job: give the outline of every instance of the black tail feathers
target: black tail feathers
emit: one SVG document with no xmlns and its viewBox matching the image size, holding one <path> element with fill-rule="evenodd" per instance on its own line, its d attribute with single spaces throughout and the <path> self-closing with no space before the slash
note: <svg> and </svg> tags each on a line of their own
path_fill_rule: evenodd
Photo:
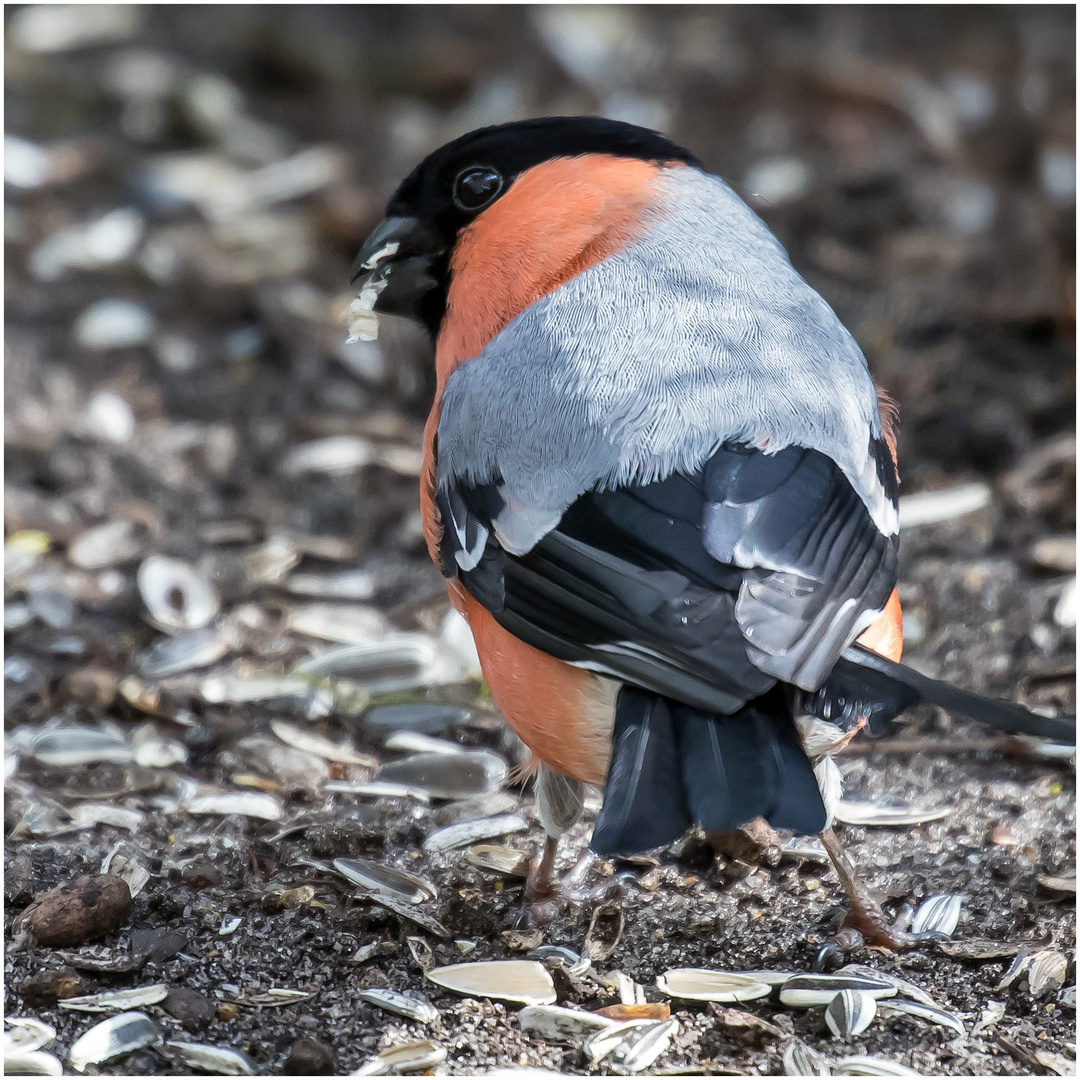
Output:
<svg viewBox="0 0 1080 1080">
<path fill-rule="evenodd" d="M 878 734 L 894 717 L 918 704 L 932 704 L 1008 733 L 1042 737 L 1069 744 L 1075 744 L 1075 719 L 1039 716 L 1016 704 L 992 699 L 925 676 L 911 668 L 891 661 L 856 644 L 846 650 L 821 688 L 813 694 L 799 693 L 798 709 L 846 727 L 860 715 L 869 717 L 870 729 Z"/>
<path fill-rule="evenodd" d="M 596 822 L 591 847 L 599 854 L 631 854 L 671 843 L 695 823 L 710 831 L 729 831 L 760 815 L 776 826 L 804 834 L 818 833 L 826 824 L 826 813 L 813 772 L 782 694 L 771 692 L 730 715 L 711 714 L 643 690 L 626 687 L 620 693 L 613 736 L 613 748 L 602 808 Z"/>
</svg>

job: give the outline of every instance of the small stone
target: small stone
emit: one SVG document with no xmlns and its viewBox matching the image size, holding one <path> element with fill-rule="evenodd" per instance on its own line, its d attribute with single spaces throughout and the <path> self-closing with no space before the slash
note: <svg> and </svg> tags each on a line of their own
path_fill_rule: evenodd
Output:
<svg viewBox="0 0 1080 1080">
<path fill-rule="evenodd" d="M 54 1008 L 58 1001 L 83 995 L 89 992 L 89 984 L 72 967 L 65 967 L 38 973 L 27 978 L 20 986 L 19 993 L 25 1006 L 29 1008 Z"/>
<path fill-rule="evenodd" d="M 282 1067 L 282 1074 L 302 1076 L 309 1075 L 333 1075 L 335 1071 L 334 1057 L 332 1050 L 319 1040 L 306 1036 L 301 1036 L 294 1041 L 288 1057 Z"/>
<path fill-rule="evenodd" d="M 229 1003 L 224 1003 L 216 1007 L 215 1014 L 216 1019 L 221 1022 L 229 1022 L 236 1019 L 239 1014 L 239 1010 L 235 1004 Z"/>
<path fill-rule="evenodd" d="M 167 1013 L 175 1019 L 189 1032 L 193 1033 L 207 1026 L 215 1015 L 215 1004 L 202 994 L 185 987 L 174 987 L 169 990 L 162 1006 Z"/>
<path fill-rule="evenodd" d="M 207 861 L 200 860 L 185 868 L 181 875 L 184 883 L 194 890 L 199 891 L 219 885 L 223 879 L 221 873 Z"/>
<path fill-rule="evenodd" d="M 130 913 L 131 897 L 128 885 L 123 879 L 112 875 L 86 875 L 53 889 L 36 899 L 21 916 L 40 944 L 50 946 L 74 946 L 109 934 L 124 924 Z"/>
</svg>

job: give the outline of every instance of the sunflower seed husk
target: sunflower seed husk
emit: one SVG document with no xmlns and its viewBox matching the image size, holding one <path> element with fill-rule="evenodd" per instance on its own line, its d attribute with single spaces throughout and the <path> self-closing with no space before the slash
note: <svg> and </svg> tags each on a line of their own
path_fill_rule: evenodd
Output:
<svg viewBox="0 0 1080 1080">
<path fill-rule="evenodd" d="M 5 1017 L 5 1023 L 11 1028 L 4 1033 L 4 1055 L 32 1053 L 55 1039 L 56 1032 L 54 1027 L 35 1018 L 29 1017 Z"/>
<path fill-rule="evenodd" d="M 239 704 L 303 696 L 310 692 L 311 687 L 308 681 L 297 677 L 281 676 L 256 676 L 248 678 L 232 675 L 222 674 L 209 676 L 200 683 L 199 693 L 206 702 L 213 704 Z"/>
<path fill-rule="evenodd" d="M 634 1020 L 615 1024 L 594 1033 L 585 1040 L 582 1049 L 593 1065 L 598 1064 L 619 1047 L 631 1032 L 639 1029 L 656 1026 L 657 1022 L 648 1020 Z"/>
<path fill-rule="evenodd" d="M 901 826 L 914 825 L 942 819 L 953 811 L 948 807 L 921 810 L 899 800 L 890 798 L 886 800 L 841 800 L 835 807 L 834 813 L 835 819 L 843 824 L 869 826 Z"/>
<path fill-rule="evenodd" d="M 245 1054 L 232 1049 L 205 1044 L 176 1041 L 167 1041 L 165 1045 L 183 1064 L 189 1068 L 215 1075 L 255 1075 L 255 1065 Z"/>
<path fill-rule="evenodd" d="M 105 762 L 124 765 L 134 760 L 135 748 L 131 742 L 95 728 L 84 726 L 70 726 L 44 731 L 30 742 L 29 755 L 46 765 L 64 768 L 78 765 Z"/>
<path fill-rule="evenodd" d="M 378 609 L 362 605 L 336 605 L 315 603 L 294 608 L 288 615 L 287 627 L 294 632 L 345 646 L 341 649 L 332 649 L 308 661 L 317 665 L 309 669 L 305 664 L 299 670 L 312 674 L 342 674 L 353 667 L 353 650 L 370 648 L 395 630 Z M 343 665 L 345 670 L 338 670 L 338 665 Z M 328 665 L 328 670 L 320 670 Z"/>
<path fill-rule="evenodd" d="M 360 753 L 347 744 L 337 744 L 322 736 L 293 724 L 280 720 L 271 720 L 270 727 L 281 741 L 294 748 L 333 762 L 373 767 L 379 764 L 375 758 Z"/>
<path fill-rule="evenodd" d="M 357 963 L 363 963 L 380 956 L 394 955 L 400 951 L 400 945 L 394 941 L 377 941 L 361 947 L 352 955 L 351 960 Z"/>
<path fill-rule="evenodd" d="M 837 994 L 843 990 L 865 991 L 877 999 L 895 996 L 897 992 L 896 986 L 883 980 L 875 980 L 852 975 L 841 975 L 814 974 L 797 976 L 787 982 L 780 988 L 780 1002 L 790 1007 L 804 1007 L 827 1006 Z"/>
<path fill-rule="evenodd" d="M 375 903 L 414 923 L 432 935 L 445 939 L 450 939 L 451 935 L 448 929 L 436 919 L 417 906 L 404 902 L 385 892 L 373 892 L 363 891 L 358 894 L 357 898 Z"/>
<path fill-rule="evenodd" d="M 709 1013 L 716 1018 L 725 1026 L 734 1029 L 740 1033 L 749 1033 L 765 1035 L 775 1038 L 782 1038 L 785 1034 L 783 1029 L 748 1011 L 715 1003 L 709 1003 Z"/>
<path fill-rule="evenodd" d="M 1015 956 L 1023 944 L 1018 942 L 1007 942 L 982 939 L 966 939 L 958 941 L 939 941 L 935 946 L 942 954 L 952 958 L 976 960 L 995 959 Z"/>
<path fill-rule="evenodd" d="M 1075 894 L 1077 890 L 1075 873 L 1065 876 L 1039 875 L 1036 880 L 1043 887 L 1052 892 L 1063 894 Z"/>
<path fill-rule="evenodd" d="M 403 993 L 384 988 L 373 988 L 359 992 L 359 999 L 391 1012 L 425 1024 L 431 1024 L 437 1022 L 441 1016 L 437 1008 L 425 997 L 415 992 Z"/>
<path fill-rule="evenodd" d="M 1034 954 L 1027 969 L 1027 976 L 1031 997 L 1038 998 L 1048 993 L 1054 993 L 1063 986 L 1068 968 L 1068 960 L 1063 954 L 1054 950 L 1044 950 Z"/>
<path fill-rule="evenodd" d="M 792 1039 L 785 1049 L 783 1056 L 784 1075 L 797 1077 L 816 1076 L 831 1076 L 829 1067 L 823 1056 L 814 1049 L 798 1039 Z"/>
<path fill-rule="evenodd" d="M 430 735 L 439 734 L 467 722 L 470 716 L 468 710 L 458 706 L 419 704 L 382 706 L 371 709 L 364 715 L 363 726 L 374 735 L 397 731 L 413 731 Z"/>
<path fill-rule="evenodd" d="M 122 1011 L 136 1007 L 155 1004 L 164 1000 L 168 993 L 168 987 L 165 983 L 117 991 L 113 991 L 64 999 L 59 1002 L 59 1008 L 87 1012 L 107 1012 Z"/>
<path fill-rule="evenodd" d="M 216 592 L 206 577 L 194 567 L 181 561 L 154 554 L 142 562 L 137 573 L 138 588 L 151 622 L 160 629 L 170 632 L 192 630 L 207 626 L 220 610 L 220 601 Z"/>
<path fill-rule="evenodd" d="M 444 851 L 472 844 L 480 841 L 527 830 L 528 825 L 520 815 L 501 815 L 491 818 L 487 818 L 448 826 L 438 830 L 427 838 L 422 845 L 424 851 Z"/>
<path fill-rule="evenodd" d="M 594 963 L 603 962 L 611 956 L 618 946 L 625 924 L 625 917 L 621 909 L 612 905 L 600 905 L 595 908 L 592 914 L 584 945 L 583 953 Z"/>
<path fill-rule="evenodd" d="M 255 1007 L 284 1007 L 315 998 L 315 992 L 286 988 L 271 988 L 264 993 L 252 994 L 242 998 L 238 997 L 234 999 L 237 1003 Z"/>
<path fill-rule="evenodd" d="M 134 523 L 128 520 L 118 519 L 90 528 L 77 536 L 68 544 L 67 557 L 72 564 L 84 570 L 98 570 L 128 562 L 140 555 L 140 545 L 136 537 Z"/>
<path fill-rule="evenodd" d="M 399 783 L 425 790 L 435 798 L 456 800 L 495 791 L 505 782 L 509 770 L 502 758 L 492 752 L 483 750 L 469 750 L 452 754 L 436 753 L 418 754 L 383 766 L 376 775 L 377 780 Z"/>
<path fill-rule="evenodd" d="M 938 1008 L 930 1007 L 920 1002 L 905 1001 L 898 998 L 883 1002 L 879 1007 L 880 1014 L 885 1018 L 897 1015 L 903 1015 L 910 1016 L 951 1029 L 962 1037 L 968 1033 L 959 1017 L 954 1014 Z"/>
<path fill-rule="evenodd" d="M 979 1019 L 973 1027 L 971 1033 L 973 1038 L 982 1032 L 995 1026 L 1005 1017 L 1006 1009 L 1004 1003 L 988 1001 L 982 1010 Z"/>
<path fill-rule="evenodd" d="M 225 792 L 192 797 L 181 802 L 181 808 L 192 814 L 210 814 L 226 816 L 243 816 L 275 821 L 281 818 L 283 812 L 281 802 L 270 794 L 250 792 Z"/>
<path fill-rule="evenodd" d="M 928 994 L 915 984 L 890 972 L 883 972 L 867 965 L 857 964 L 848 964 L 838 970 L 835 974 L 840 975 L 851 975 L 871 980 L 876 983 L 883 982 L 895 986 L 899 994 L 932 1008 L 941 1008 L 936 1001 Z"/>
<path fill-rule="evenodd" d="M 78 1072 L 83 1072 L 88 1065 L 101 1063 L 114 1057 L 133 1052 L 146 1046 L 160 1044 L 162 1036 L 156 1025 L 142 1012 L 125 1012 L 110 1018 L 94 1026 L 81 1036 L 70 1049 L 69 1058 L 72 1067 Z"/>
<path fill-rule="evenodd" d="M 439 1064 L 446 1056 L 447 1052 L 444 1047 L 428 1039 L 389 1048 L 380 1052 L 378 1056 L 366 1062 L 351 1075 L 356 1076 L 397 1074 L 423 1072 Z"/>
<path fill-rule="evenodd" d="M 105 803 L 81 803 L 72 810 L 72 825 L 79 829 L 92 828 L 99 824 L 104 824 L 134 832 L 144 823 L 147 815 L 143 812 Z"/>
<path fill-rule="evenodd" d="M 676 1019 L 671 1018 L 658 1022 L 648 1021 L 648 1026 L 631 1031 L 611 1052 L 612 1060 L 631 1072 L 639 1072 L 649 1067 L 669 1048 L 672 1037 L 679 1032 L 680 1025 Z"/>
<path fill-rule="evenodd" d="M 434 737 L 417 732 L 407 731 L 395 731 L 384 742 L 385 748 L 389 750 L 416 753 L 431 753 L 447 755 L 459 754 L 463 752 L 463 747 L 458 743 L 448 740 Z"/>
<path fill-rule="evenodd" d="M 656 979 L 656 986 L 670 997 L 687 1000 L 727 1002 L 752 1000 L 768 996 L 772 988 L 766 983 L 744 975 L 698 968 L 681 968 L 666 971 Z"/>
<path fill-rule="evenodd" d="M 961 912 L 962 896 L 957 894 L 938 894 L 930 897 L 921 904 L 913 917 L 910 932 L 915 935 L 926 932 L 936 932 L 950 938 L 957 926 Z"/>
<path fill-rule="evenodd" d="M 877 1003 L 872 995 L 864 991 L 843 990 L 834 997 L 825 1010 L 826 1024 L 837 1038 L 848 1038 L 860 1034 L 870 1025 L 877 1013 Z"/>
<path fill-rule="evenodd" d="M 526 960 L 510 960 L 466 963 L 436 968 L 426 973 L 427 978 L 438 985 L 465 996 L 516 1002 L 528 1005 L 550 1005 L 556 1002 L 556 992 L 550 975 L 540 962 Z"/>
<path fill-rule="evenodd" d="M 286 578 L 283 584 L 286 590 L 296 595 L 347 600 L 370 600 L 375 594 L 378 582 L 375 574 L 369 570 L 354 570 L 321 574 L 309 573 L 293 573 Z"/>
<path fill-rule="evenodd" d="M 771 987 L 780 987 L 801 973 L 770 970 L 749 970 L 732 973 L 747 978 L 769 985 Z"/>
<path fill-rule="evenodd" d="M 836 1075 L 881 1076 L 898 1076 L 903 1077 L 920 1076 L 921 1074 L 897 1062 L 878 1057 L 854 1055 L 843 1059 L 835 1063 L 834 1071 Z"/>
<path fill-rule="evenodd" d="M 561 1044 L 576 1045 L 595 1032 L 614 1026 L 615 1021 L 593 1013 L 579 1011 L 554 1005 L 533 1005 L 523 1008 L 518 1014 L 518 1021 L 523 1031 L 529 1032 L 544 1040 Z"/>
<path fill-rule="evenodd" d="M 135 763 L 145 768 L 165 769 L 177 764 L 185 763 L 188 759 L 188 751 L 186 746 L 178 740 L 161 737 L 153 737 L 137 743 L 135 753 Z"/>
<path fill-rule="evenodd" d="M 1001 990 L 1007 988 L 1022 975 L 1026 972 L 1032 961 L 1035 952 L 1022 946 L 1018 951 L 1012 963 L 995 986 L 995 990 Z"/>
<path fill-rule="evenodd" d="M 526 878 L 529 870 L 529 859 L 524 853 L 503 846 L 487 844 L 480 844 L 469 848 L 465 853 L 465 858 L 468 863 L 476 868 L 514 878 Z"/>
<path fill-rule="evenodd" d="M 1068 1058 L 1061 1054 L 1046 1050 L 1036 1050 L 1033 1055 L 1034 1061 L 1051 1074 L 1061 1076 L 1075 1076 L 1077 1071 L 1077 1064 L 1075 1059 Z"/>
<path fill-rule="evenodd" d="M 183 633 L 176 637 L 161 641 L 141 657 L 140 665 L 143 675 L 154 678 L 161 678 L 208 666 L 225 656 L 230 649 L 215 627 L 209 626 Z"/>
<path fill-rule="evenodd" d="M 5 1075 L 38 1075 L 63 1076 L 63 1065 L 53 1054 L 40 1050 L 8 1055 L 4 1055 L 3 1071 Z"/>
<path fill-rule="evenodd" d="M 366 859 L 334 859 L 333 867 L 348 880 L 373 893 L 384 895 L 388 893 L 395 898 L 407 904 L 417 904 L 437 899 L 437 891 L 434 885 L 422 878 Z"/>
<path fill-rule="evenodd" d="M 307 660 L 296 668 L 296 674 L 336 676 L 346 677 L 372 693 L 395 693 L 437 684 L 458 682 L 468 674 L 464 662 L 440 647 L 436 640 L 418 633 L 382 635 L 378 641 L 343 646 Z"/>
<path fill-rule="evenodd" d="M 403 784 L 396 784 L 379 781 L 327 781 L 323 786 L 323 791 L 377 798 L 407 798 L 424 804 L 431 802 L 431 797 L 426 791 Z"/>
</svg>

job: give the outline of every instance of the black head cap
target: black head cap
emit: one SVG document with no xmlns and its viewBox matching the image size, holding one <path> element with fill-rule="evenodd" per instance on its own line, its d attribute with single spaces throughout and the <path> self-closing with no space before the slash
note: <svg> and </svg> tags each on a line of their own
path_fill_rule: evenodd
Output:
<svg viewBox="0 0 1080 1080">
<path fill-rule="evenodd" d="M 387 206 L 387 216 L 419 216 L 453 230 L 454 234 L 511 184 L 519 174 L 536 165 L 555 158 L 595 154 L 605 154 L 654 161 L 678 161 L 701 167 L 695 156 L 653 131 L 613 120 L 587 116 L 531 119 L 479 129 L 448 143 L 425 158 L 402 183 Z M 490 186 L 491 197 L 475 206 L 459 198 L 461 184 L 473 170 L 486 170 L 499 175 L 501 186 Z"/>
</svg>

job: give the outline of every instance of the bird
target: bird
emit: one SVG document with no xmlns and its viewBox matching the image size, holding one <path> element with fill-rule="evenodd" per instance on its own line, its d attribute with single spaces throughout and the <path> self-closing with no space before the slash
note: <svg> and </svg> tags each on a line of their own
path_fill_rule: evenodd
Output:
<svg viewBox="0 0 1080 1080">
<path fill-rule="evenodd" d="M 420 499 L 427 549 L 446 579 L 450 602 L 467 619 L 493 700 L 533 756 L 538 814 L 547 835 L 534 883 L 537 896 L 549 891 L 559 837 L 579 819 L 587 784 L 604 790 L 589 847 L 599 856 L 639 853 L 671 844 L 696 825 L 710 833 L 730 832 L 757 818 L 800 835 L 819 834 L 849 896 L 848 923 L 870 940 L 896 947 L 912 941 L 894 930 L 841 848 L 811 758 L 834 749 L 866 726 L 877 732 L 913 704 L 932 703 L 1000 728 L 1074 741 L 1074 725 L 929 679 L 901 663 L 902 614 L 897 592 L 899 479 L 896 454 L 897 407 L 875 385 L 860 347 L 823 298 L 797 272 L 777 238 L 729 185 L 689 152 L 657 132 L 609 119 L 576 116 L 517 121 L 469 132 L 430 154 L 402 181 L 353 265 L 352 338 L 375 338 L 381 313 L 419 320 L 435 343 L 435 399 L 425 427 Z"/>
</svg>

